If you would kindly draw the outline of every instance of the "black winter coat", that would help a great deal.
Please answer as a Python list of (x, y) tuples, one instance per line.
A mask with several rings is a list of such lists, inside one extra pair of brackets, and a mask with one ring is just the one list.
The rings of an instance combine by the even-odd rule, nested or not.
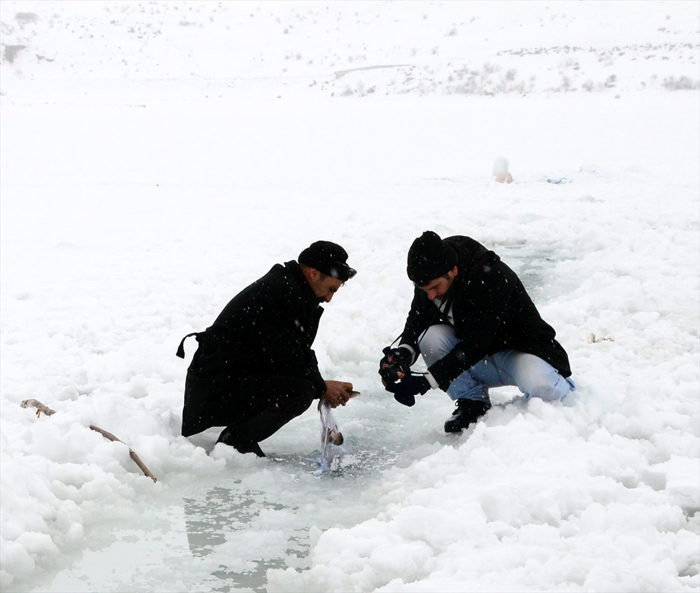
[(277, 264), (264, 276), (243, 290), (228, 303), (211, 327), (196, 335), (199, 346), (188, 369), (185, 393), (182, 432), (183, 436), (190, 436), (213, 426), (229, 425), (246, 398), (255, 397), (258, 388), (264, 380), (273, 375), (283, 375), (306, 378), (314, 384), (318, 398), (325, 393), (326, 385), (320, 374), (315, 354), (311, 347), (316, 335), (323, 309), (297, 262), (291, 261), (283, 265)]
[(445, 312), (452, 310), (454, 320), (452, 324), (420, 288), (415, 289), (414, 297), (402, 335), (402, 343), (410, 345), (416, 353), (420, 351), (417, 342), (423, 332), (433, 324), (446, 323), (454, 326), (457, 337), (461, 340), (449, 354), (428, 369), (443, 390), (462, 373), (487, 356), (508, 349), (533, 354), (547, 361), (565, 378), (571, 374), (567, 353), (555, 339), (555, 330), (543, 320), (518, 277), (497, 255), (469, 237), (453, 236), (444, 240), (457, 251), (459, 272), (446, 296)]

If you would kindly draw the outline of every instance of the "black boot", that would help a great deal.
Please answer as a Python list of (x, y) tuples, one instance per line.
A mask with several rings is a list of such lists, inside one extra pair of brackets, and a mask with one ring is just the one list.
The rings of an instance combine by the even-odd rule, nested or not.
[(475, 422), (492, 407), (489, 401), (462, 399), (456, 401), (456, 408), (451, 417), (445, 422), (444, 427), (445, 432), (450, 433), (457, 433), (462, 431), (462, 429), (467, 428), (470, 424)]
[(218, 438), (217, 443), (221, 442), (234, 448), (240, 453), (245, 454), (250, 452), (254, 453), (259, 457), (266, 457), (265, 453), (263, 452), (258, 443), (253, 441), (244, 439), (239, 436), (232, 427), (227, 427), (222, 432)]

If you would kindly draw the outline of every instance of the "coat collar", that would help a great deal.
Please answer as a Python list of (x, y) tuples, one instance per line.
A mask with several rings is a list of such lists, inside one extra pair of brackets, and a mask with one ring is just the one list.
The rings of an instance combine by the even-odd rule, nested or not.
[(323, 310), (317, 297), (303, 273), (300, 265), (294, 260), (292, 260), (284, 263), (285, 268), (288, 272), (292, 280), (293, 280), (299, 285), (304, 303), (308, 305), (311, 309), (318, 308), (322, 311)]

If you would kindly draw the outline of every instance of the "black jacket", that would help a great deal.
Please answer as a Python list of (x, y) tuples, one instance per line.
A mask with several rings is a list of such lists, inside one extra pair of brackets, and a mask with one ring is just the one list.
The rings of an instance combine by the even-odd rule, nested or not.
[[(264, 276), (243, 290), (228, 303), (211, 327), (196, 335), (199, 346), (188, 369), (183, 416), (182, 435), (189, 436), (211, 427), (229, 424), (231, 413), (243, 398), (254, 397), (260, 384), (267, 378), (274, 375), (285, 375), (306, 378), (314, 384), (318, 398), (325, 393), (326, 385), (320, 374), (315, 354), (311, 347), (316, 335), (323, 309), (297, 262), (291, 261), (283, 265), (277, 264)], [(185, 355), (180, 347), (178, 355)]]
[[(453, 236), (444, 240), (457, 251), (459, 272), (446, 296), (445, 312), (452, 308), (456, 335), (461, 340), (449, 354), (432, 365), (429, 370), (443, 391), (463, 372), (487, 356), (506, 349), (511, 349), (532, 354), (544, 359), (566, 378), (572, 374), (566, 352), (556, 340), (554, 329), (543, 320), (518, 277), (497, 255), (469, 237)], [(423, 290), (416, 288), (410, 311), (402, 335), (402, 343), (409, 345), (419, 353), (417, 342), (423, 332), (433, 324), (450, 323), (445, 314), (441, 313)]]

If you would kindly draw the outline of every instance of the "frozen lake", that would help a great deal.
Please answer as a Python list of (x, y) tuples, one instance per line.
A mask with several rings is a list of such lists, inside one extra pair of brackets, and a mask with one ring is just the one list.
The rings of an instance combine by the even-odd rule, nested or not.
[[(18, 2), (3, 0), (3, 42), (16, 48), (2, 58), (1, 160), (1, 539), (0, 585), (3, 592), (170, 591), (698, 591), (700, 531), (700, 251), (700, 98), (697, 2), (366, 3)], [(182, 335), (207, 328), (232, 295), (318, 238), (344, 245), (358, 273), (327, 306), (314, 347), (324, 378), (352, 381), (361, 395), (336, 413), (348, 452), (330, 475), (317, 475), (321, 423), (313, 408), (261, 445), (268, 458), (246, 457), (215, 443), (217, 428), (186, 440), (180, 434), (184, 377), (195, 343), (188, 342), (186, 363), (174, 356)], [(413, 290), (404, 273), (407, 248), (426, 229), (472, 236), (499, 254), (519, 274), (571, 359), (578, 391), (566, 405), (522, 401), (514, 387), (492, 391), (494, 406), (480, 423), (461, 436), (446, 435), (441, 427), (453, 408), (445, 394), (431, 390), (411, 409), (398, 405), (379, 383), (377, 360), (402, 328)], [(509, 159), (513, 184), (495, 183), (491, 167), (500, 156)], [(34, 397), (57, 411), (39, 418), (18, 404)], [(159, 480), (154, 484), (132, 463), (127, 446), (135, 450)], [(88, 428), (93, 423), (123, 440), (113, 444)]]

